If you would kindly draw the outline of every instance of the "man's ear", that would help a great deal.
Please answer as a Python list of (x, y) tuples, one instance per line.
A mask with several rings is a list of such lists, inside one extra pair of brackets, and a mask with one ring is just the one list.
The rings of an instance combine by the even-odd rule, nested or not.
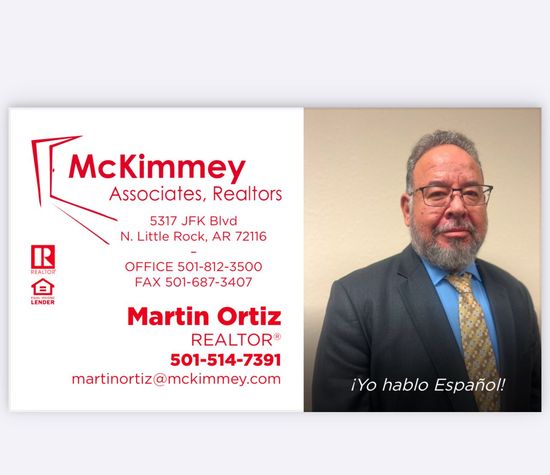
[(412, 197), (408, 194), (407, 193), (403, 193), (401, 197), (400, 203), (402, 212), (403, 213), (404, 221), (406, 226), (410, 226), (410, 206)]

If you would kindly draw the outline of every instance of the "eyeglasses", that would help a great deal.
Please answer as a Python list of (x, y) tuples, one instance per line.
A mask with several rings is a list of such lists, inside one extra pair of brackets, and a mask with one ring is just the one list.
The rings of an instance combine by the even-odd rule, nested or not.
[(446, 207), (451, 203), (454, 192), (459, 192), (465, 206), (480, 206), (488, 204), (490, 196), (493, 186), (489, 185), (473, 185), (460, 188), (454, 188), (446, 186), (430, 185), (415, 189), (411, 195), (419, 191), (422, 192), (424, 202), (427, 206), (436, 207)]

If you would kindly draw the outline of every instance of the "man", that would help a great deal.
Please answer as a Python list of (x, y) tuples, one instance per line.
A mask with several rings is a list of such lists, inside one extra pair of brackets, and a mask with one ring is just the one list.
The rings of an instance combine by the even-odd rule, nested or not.
[(354, 272), (335, 282), (332, 288), (317, 352), (313, 383), (313, 411), (540, 411), (540, 340), (536, 315), (528, 292), (524, 285), (502, 269), (476, 258), (487, 231), (487, 207), (492, 186), (485, 185), (481, 166), (474, 143), (460, 133), (439, 130), (421, 138), (412, 151), (407, 164), (406, 192), (401, 196), (401, 207), (406, 225), (410, 228), (411, 243), (402, 253)]

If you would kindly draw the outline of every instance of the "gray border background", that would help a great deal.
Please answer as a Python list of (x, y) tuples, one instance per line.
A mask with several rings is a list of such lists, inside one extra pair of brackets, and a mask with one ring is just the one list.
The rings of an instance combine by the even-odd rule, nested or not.
[[(400, 414), (178, 413), (8, 413), (7, 408), (7, 108), (11, 106), (255, 106), (372, 107), (542, 107), (542, 184), (549, 184), (546, 110), (550, 105), (550, 64), (547, 59), (550, 36), (547, 6), (539, 1), (508, 2), (463, 0), (446, 4), (435, 0), (372, 2), (352, 0), (258, 2), (253, 0), (159, 1), (99, 0), (92, 2), (22, 0), (17, 2), (0, 1), (1, 117), (0, 196), (1, 247), (0, 300), (1, 315), (0, 350), (0, 471), (8, 474), (211, 473), (228, 472), (277, 474), (298, 471), (312, 473), (390, 472), (457, 473), (536, 472), (547, 460), (549, 414), (456, 415), (452, 414)], [(542, 320), (546, 309), (548, 257), (543, 243)], [(544, 244), (548, 220), (548, 186), (542, 186), (542, 236)], [(484, 447), (465, 458), (458, 458), (466, 438), (473, 447)]]

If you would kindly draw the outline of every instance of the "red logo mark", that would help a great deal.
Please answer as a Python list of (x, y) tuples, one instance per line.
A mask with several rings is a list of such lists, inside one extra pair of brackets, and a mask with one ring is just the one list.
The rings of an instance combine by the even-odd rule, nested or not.
[(33, 293), (36, 296), (52, 296), (53, 292), (54, 284), (43, 278), (33, 284), (32, 283)]
[(55, 245), (31, 245), (31, 269), (55, 269)]
[[(92, 216), (97, 216), (114, 221), (119, 221), (115, 218), (93, 209), (76, 203), (70, 200), (57, 196), (54, 191), (53, 177), (54, 173), (54, 148), (72, 141), (83, 136), (66, 136), (68, 137), (49, 138), (32, 140), (32, 147), (37, 185), (39, 205), (42, 206), (45, 191), (49, 192), (46, 196), (53, 200), (56, 207), (67, 216), (108, 245), (110, 243), (90, 227), (76, 217), (67, 210), (81, 210)], [(47, 145), (47, 153), (39, 153), (38, 147), (43, 145)], [(66, 207), (66, 209), (61, 208), (60, 206)]]

